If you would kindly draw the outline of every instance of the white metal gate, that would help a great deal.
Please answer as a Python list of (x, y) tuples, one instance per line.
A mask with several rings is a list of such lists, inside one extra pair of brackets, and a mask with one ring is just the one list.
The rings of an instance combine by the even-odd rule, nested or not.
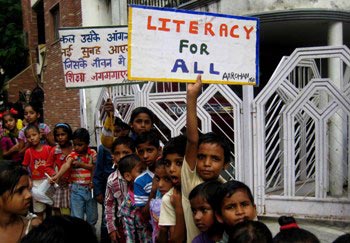
[[(229, 140), (232, 147), (230, 168), (224, 174), (227, 179), (236, 179), (244, 181), (253, 189), (259, 215), (270, 215), (291, 214), (316, 218), (325, 217), (350, 220), (350, 190), (348, 186), (349, 171), (350, 81), (350, 52), (346, 46), (340, 47), (324, 47), (296, 49), (291, 56), (283, 58), (268, 83), (255, 99), (252, 87), (243, 87), (242, 99), (234, 92), (232, 86), (222, 85), (204, 85), (203, 90), (198, 100), (199, 131), (204, 132), (214, 131), (221, 134)], [(109, 96), (113, 100), (116, 110), (115, 114), (128, 122), (133, 108), (140, 106), (147, 106), (158, 116), (157, 128), (164, 141), (185, 131), (185, 118), (186, 84), (178, 83), (149, 83), (126, 86), (116, 86), (103, 90), (98, 103), (98, 108)], [(96, 113), (96, 125), (101, 127), (100, 119), (101, 113)]]
[(350, 91), (349, 75), (350, 69), (350, 52), (346, 46), (340, 47), (321, 47), (296, 49), (291, 56), (283, 58), (264, 90), (254, 99), (253, 105), (256, 112), (253, 118), (254, 128), (254, 169), (256, 176), (254, 182), (254, 190), (257, 200), (259, 214), (275, 215), (292, 214), (301, 217), (340, 219), (350, 220), (350, 193), (348, 185), (349, 177), (349, 149)]

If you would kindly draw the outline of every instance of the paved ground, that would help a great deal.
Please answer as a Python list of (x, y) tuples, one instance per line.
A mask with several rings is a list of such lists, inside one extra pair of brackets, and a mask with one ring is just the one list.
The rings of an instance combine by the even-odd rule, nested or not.
[[(300, 227), (310, 231), (318, 237), (322, 243), (331, 243), (339, 236), (346, 233), (350, 233), (350, 223), (342, 222), (321, 221), (313, 220), (309, 220), (297, 219), (298, 224)], [(279, 232), (279, 227), (278, 223), (277, 218), (263, 217), (259, 219), (266, 224), (269, 228), (274, 236)], [(102, 208), (99, 204), (99, 220), (96, 225), (96, 231), (99, 238), (100, 236), (100, 218)]]

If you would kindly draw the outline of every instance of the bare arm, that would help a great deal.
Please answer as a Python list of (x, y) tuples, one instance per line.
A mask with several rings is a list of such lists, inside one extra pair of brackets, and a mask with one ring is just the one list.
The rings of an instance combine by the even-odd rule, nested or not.
[(5, 146), (4, 148), (2, 148), (3, 155), (4, 157), (9, 156), (13, 153), (18, 152), (19, 150), (19, 144), (15, 144), (15, 145), (10, 148), (11, 149), (6, 150)]
[(169, 241), (175, 243), (180, 242), (184, 242), (186, 238), (185, 239), (186, 233), (186, 229), (184, 216), (181, 198), (181, 194), (182, 193), (175, 189), (174, 190), (173, 194), (171, 198), (171, 202), (175, 209), (176, 221), (176, 222), (175, 226), (171, 226), (170, 229), (170, 237)]
[(62, 165), (60, 169), (56, 175), (52, 177), (52, 181), (56, 181), (55, 182), (59, 180), (69, 169), (70, 168), (71, 168), (73, 162), (73, 158), (69, 157), (68, 157), (66, 162)]
[(186, 106), (187, 118), (186, 122), (187, 128), (187, 140), (185, 157), (188, 164), (191, 170), (194, 170), (196, 165), (197, 150), (199, 137), (198, 132), (197, 109), (197, 99), (202, 87), (201, 79), (201, 75), (197, 75), (197, 79), (195, 84), (188, 84), (187, 89), (187, 102)]

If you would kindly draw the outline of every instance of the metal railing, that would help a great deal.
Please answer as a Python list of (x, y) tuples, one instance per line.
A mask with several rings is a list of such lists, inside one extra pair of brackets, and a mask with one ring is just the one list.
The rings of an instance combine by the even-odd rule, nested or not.
[(191, 1), (192, 0), (128, 0), (127, 3), (129, 4), (133, 4), (149, 6), (160, 7), (165, 7), (176, 8), (182, 4), (184, 4)]

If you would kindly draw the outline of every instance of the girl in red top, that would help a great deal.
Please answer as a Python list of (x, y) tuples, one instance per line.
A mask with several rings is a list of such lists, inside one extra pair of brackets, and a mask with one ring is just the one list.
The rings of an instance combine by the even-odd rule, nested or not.
[[(22, 165), (28, 168), (30, 172), (33, 183), (34, 188), (39, 186), (46, 178), (45, 172), (52, 177), (55, 173), (53, 169), (53, 164), (49, 164), (48, 159), (51, 148), (49, 145), (41, 144), (40, 141), (41, 135), (38, 127), (34, 125), (28, 125), (24, 131), (24, 135), (25, 135), (30, 147), (26, 149)], [(33, 209), (40, 219), (43, 219), (44, 211), (46, 207), (44, 203), (39, 202), (34, 199), (33, 202)]]
[[(49, 164), (53, 164), (55, 169), (56, 167), (58, 172), (66, 161), (67, 156), (72, 152), (72, 141), (71, 143), (72, 135), (72, 130), (69, 124), (65, 123), (57, 123), (54, 128), (53, 132), (55, 140), (57, 144), (51, 151), (49, 157)], [(70, 202), (70, 193), (69, 184), (70, 170), (68, 170), (61, 178), (59, 182), (59, 187), (57, 188), (53, 197), (54, 205), (53, 203), (53, 208), (55, 215), (69, 214)]]

